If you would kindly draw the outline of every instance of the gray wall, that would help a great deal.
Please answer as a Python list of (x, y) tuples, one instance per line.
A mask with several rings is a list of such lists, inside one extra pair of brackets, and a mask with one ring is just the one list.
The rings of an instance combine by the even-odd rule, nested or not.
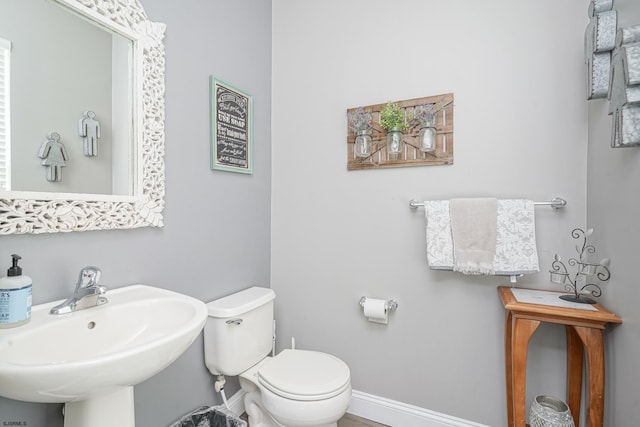
[[(583, 36), (587, 22), (588, 1), (430, 0), (328, 0), (313, 2), (273, 0), (273, 161), (272, 288), (276, 291), (279, 349), (286, 345), (293, 334), (299, 347), (328, 351), (344, 359), (351, 368), (353, 389), (496, 427), (506, 425), (504, 362), (504, 311), (495, 288), (506, 280), (429, 270), (425, 257), (424, 212), (409, 209), (408, 200), (490, 196), (544, 200), (559, 195), (569, 200), (563, 212), (537, 207), (537, 239), (541, 273), (518, 280), (521, 287), (552, 288), (547, 273), (556, 252), (570, 256), (573, 246), (569, 231), (585, 224), (587, 113), (584, 91)], [(448, 93), (455, 95), (455, 157), (453, 165), (359, 171), (346, 171), (346, 108)], [(534, 337), (530, 349), (528, 402), (537, 394), (564, 396), (564, 328), (546, 324)], [(367, 322), (357, 302), (362, 295), (400, 301), (387, 326)]]
[[(612, 276), (609, 284), (604, 287), (603, 304), (623, 319), (623, 324), (611, 329), (607, 335), (606, 370), (607, 377), (606, 392), (606, 413), (605, 426), (630, 426), (640, 425), (639, 401), (640, 391), (640, 371), (637, 366), (640, 349), (640, 312), (637, 305), (640, 298), (640, 288), (638, 284), (638, 243), (640, 239), (640, 228), (637, 223), (640, 212), (637, 184), (640, 180), (640, 152), (638, 148), (610, 149), (611, 129), (611, 118), (608, 114), (608, 102), (604, 100), (589, 101), (589, 132), (587, 185), (588, 191), (587, 215), (589, 226), (594, 228), (594, 242), (601, 257), (610, 257)], [(618, 27), (640, 24), (640, 3), (635, 0), (616, 0), (614, 6), (618, 12)]]
[[(177, 291), (208, 301), (251, 285), (268, 286), (270, 273), (270, 201), (271, 3), (264, 0), (167, 1), (163, 0), (143, 0), (149, 19), (166, 23), (166, 203), (164, 228), (43, 235), (0, 236), (0, 265), (3, 271), (8, 265), (11, 253), (22, 254), (24, 272), (33, 278), (34, 304), (67, 297), (71, 291), (79, 269), (86, 265), (95, 264), (103, 270), (103, 283), (115, 287), (133, 283), (145, 283)], [(211, 73), (254, 95), (255, 162), (253, 175), (213, 172), (209, 168), (209, 79)], [(163, 427), (198, 405), (220, 403), (220, 398), (213, 392), (213, 379), (204, 366), (202, 340), (200, 336), (192, 347), (167, 370), (137, 387), (135, 391), (137, 427)], [(62, 425), (58, 405), (38, 405), (0, 399), (0, 422), (25, 421), (29, 427), (56, 427)], [(226, 393), (231, 396), (237, 389), (237, 383), (231, 382)]]

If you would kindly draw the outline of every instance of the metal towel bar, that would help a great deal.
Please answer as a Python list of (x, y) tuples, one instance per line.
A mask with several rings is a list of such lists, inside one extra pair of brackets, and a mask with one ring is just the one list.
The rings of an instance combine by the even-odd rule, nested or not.
[[(555, 210), (563, 208), (567, 205), (567, 201), (559, 197), (555, 197), (555, 198), (549, 201), (534, 202), (534, 206), (549, 206)], [(411, 209), (416, 209), (420, 207), (425, 207), (425, 202), (420, 202), (414, 198), (409, 201), (409, 205)]]

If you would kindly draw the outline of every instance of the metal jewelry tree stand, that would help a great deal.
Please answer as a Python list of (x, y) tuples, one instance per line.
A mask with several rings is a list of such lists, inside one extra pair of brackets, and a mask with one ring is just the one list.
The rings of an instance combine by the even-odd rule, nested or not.
[(593, 229), (589, 229), (584, 231), (578, 227), (571, 232), (572, 237), (577, 240), (582, 240), (582, 245), (576, 245), (576, 250), (578, 254), (578, 259), (574, 258), (570, 258), (567, 262), (568, 265), (576, 268), (576, 272), (570, 273), (565, 264), (557, 254), (552, 264), (553, 270), (550, 270), (550, 279), (552, 283), (564, 285), (564, 290), (572, 292), (570, 295), (562, 295), (558, 298), (568, 301), (589, 304), (596, 304), (595, 300), (589, 296), (599, 297), (602, 293), (601, 287), (594, 283), (589, 283), (590, 280), (596, 279), (600, 282), (605, 282), (609, 280), (610, 274), (608, 267), (610, 261), (607, 257), (597, 264), (586, 262), (587, 254), (593, 254), (597, 251), (593, 245), (587, 245), (587, 238), (593, 233)]

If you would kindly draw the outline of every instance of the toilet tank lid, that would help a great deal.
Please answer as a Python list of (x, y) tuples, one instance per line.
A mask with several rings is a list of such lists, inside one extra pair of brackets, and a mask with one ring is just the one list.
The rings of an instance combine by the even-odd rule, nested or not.
[(217, 318), (226, 318), (240, 315), (252, 310), (275, 299), (275, 293), (271, 288), (256, 287), (252, 287), (241, 291), (210, 302), (207, 304), (208, 315)]

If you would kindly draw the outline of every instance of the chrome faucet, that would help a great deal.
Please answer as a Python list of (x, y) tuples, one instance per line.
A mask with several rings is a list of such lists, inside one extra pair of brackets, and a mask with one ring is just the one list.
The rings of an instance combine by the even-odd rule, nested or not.
[(98, 285), (101, 275), (101, 270), (93, 266), (88, 266), (83, 268), (80, 272), (73, 295), (62, 303), (54, 307), (50, 310), (50, 314), (58, 315), (70, 313), (74, 311), (97, 306), (107, 303), (108, 299), (104, 295), (108, 289), (106, 286)]

